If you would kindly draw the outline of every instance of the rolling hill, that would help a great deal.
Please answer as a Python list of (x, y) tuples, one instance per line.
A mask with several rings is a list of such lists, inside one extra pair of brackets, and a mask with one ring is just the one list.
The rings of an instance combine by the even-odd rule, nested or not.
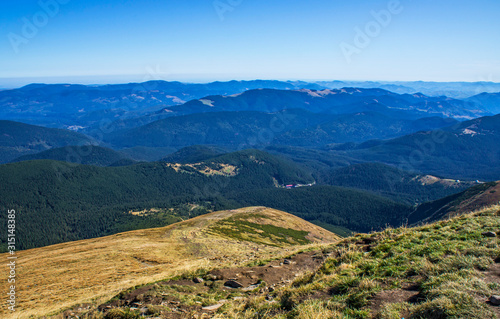
[(194, 163), (203, 161), (226, 153), (228, 152), (223, 149), (215, 146), (203, 145), (195, 145), (193, 146), (185, 147), (173, 153), (162, 159), (162, 161), (174, 163)]
[(130, 147), (137, 146), (181, 148), (194, 145), (205, 144), (237, 149), (268, 145), (277, 145), (319, 147), (332, 143), (361, 142), (371, 139), (382, 139), (401, 136), (423, 130), (429, 130), (446, 127), (458, 123), (454, 120), (440, 118), (400, 119), (374, 112), (367, 112), (338, 115), (313, 113), (302, 109), (290, 109), (271, 113), (267, 113), (254, 111), (210, 112), (171, 117), (129, 130), (118, 131), (107, 135), (105, 140), (116, 147)]
[(476, 182), (459, 181), (439, 178), (435, 176), (427, 175), (421, 175), (405, 171), (380, 163), (365, 163), (361, 164), (357, 164), (342, 168), (332, 169), (324, 171), (320, 174), (321, 178), (318, 182), (330, 185), (360, 189), (370, 191), (396, 201), (408, 204), (413, 205), (439, 199), (446, 196), (457, 193), (477, 184)]
[(90, 145), (94, 143), (92, 139), (82, 134), (67, 130), (48, 128), (10, 121), (0, 120), (0, 163), (6, 163), (20, 156), (27, 155), (55, 148), (63, 147), (69, 145)]
[(469, 98), (466, 100), (477, 105), (490, 112), (494, 114), (499, 114), (500, 112), (500, 93), (483, 93), (476, 95)]
[(419, 132), (402, 137), (385, 141), (374, 141), (358, 145), (354, 149), (339, 153), (362, 161), (386, 163), (408, 171), (418, 171), (436, 175), (463, 179), (496, 180), (500, 179), (500, 136), (500, 115), (484, 117), (460, 123), (451, 127), (438, 130)]
[[(383, 227), (388, 223), (395, 226), (400, 225), (409, 213), (409, 207), (377, 195), (355, 190), (329, 186), (308, 186), (285, 190), (284, 184), (301, 184), (306, 185), (314, 183), (310, 172), (291, 161), (256, 150), (248, 150), (221, 155), (198, 163), (186, 164), (161, 162), (157, 163), (143, 163), (120, 167), (101, 167), (46, 160), (20, 162), (0, 166), (0, 181), (3, 186), (0, 192), (2, 205), (20, 211), (18, 244), (19, 250), (75, 240), (104, 236), (123, 231), (163, 226), (216, 210), (268, 205), (273, 208), (286, 209), (300, 217), (343, 234), (353, 231), (366, 231)], [(5, 239), (1, 239), (1, 248), (5, 248)], [(5, 216), (0, 216), (0, 221), (5, 222)]]
[[(2, 318), (27, 318), (32, 315), (44, 316), (78, 304), (100, 301), (106, 301), (123, 289), (173, 276), (202, 267), (209, 268), (234, 265), (242, 265), (252, 260), (286, 255), (294, 252), (308, 244), (331, 243), (339, 240), (336, 235), (287, 213), (262, 207), (250, 207), (237, 210), (215, 212), (165, 227), (127, 232), (101, 238), (72, 242), (18, 252), (18, 257), (23, 266), (18, 268), (18, 277), (23, 278), (18, 285), (17, 290), (30, 293), (20, 293), (18, 298), (18, 311), (13, 317), (4, 306), (0, 311)], [(6, 275), (5, 271), (0, 277), (3, 281)]]
[(189, 101), (183, 105), (169, 107), (164, 110), (172, 115), (182, 115), (207, 112), (236, 111), (249, 111), (274, 112), (286, 109), (304, 109), (315, 113), (342, 114), (370, 111), (376, 110), (394, 115), (398, 114), (402, 118), (414, 118), (435, 116), (470, 119), (491, 114), (472, 103), (445, 97), (429, 97), (422, 94), (408, 94), (400, 95), (386, 90), (375, 88), (370, 89), (356, 88), (341, 88), (343, 89), (309, 90), (311, 89), (293, 90), (259, 89), (246, 91), (240, 94), (229, 96), (215, 95)]
[[(229, 240), (227, 257), (232, 257), (233, 248), (241, 249), (239, 256), (250, 256), (251, 262), (244, 264), (239, 263), (223, 264), (208, 263), (200, 267), (194, 262), (167, 277), (153, 277), (138, 286), (133, 286), (147, 269), (136, 271), (138, 279), (112, 297), (105, 298), (109, 272), (115, 268), (109, 267), (90, 281), (100, 279), (105, 285), (94, 288), (95, 292), (80, 291), (79, 301), (94, 296), (93, 301), (88, 303), (66, 303), (69, 307), (61, 310), (61, 299), (68, 296), (72, 289), (65, 284), (53, 289), (62, 292), (51, 298), (51, 303), (38, 303), (38, 299), (32, 299), (31, 305), (43, 314), (52, 309), (63, 316), (77, 316), (87, 318), (130, 318), (151, 317), (180, 318), (184, 317), (201, 318), (451, 318), (491, 319), (500, 317), (500, 312), (493, 302), (500, 291), (500, 206), (496, 205), (479, 211), (414, 228), (404, 227), (367, 234), (360, 234), (329, 244), (303, 246), (269, 258), (259, 259), (272, 251), (259, 248), (260, 257), (246, 251), (255, 247), (252, 243), (242, 249)], [(127, 263), (138, 245), (152, 241), (147, 230), (139, 233), (128, 233), (88, 243), (77, 252), (77, 256), (83, 253), (93, 259), (95, 253), (102, 252), (94, 264), (106, 264), (107, 251), (114, 249), (118, 243), (122, 244), (121, 279), (125, 279), (130, 272)], [(48, 253), (41, 249), (33, 251), (42, 256), (41, 261), (45, 265), (46, 255), (72, 261), (76, 256), (67, 254), (78, 247), (75, 242), (56, 246)], [(184, 242), (178, 248), (181, 252), (185, 245), (195, 243), (196, 233), (181, 223), (179, 229), (174, 229), (162, 241), (166, 243), (178, 237), (175, 233), (180, 230)], [(27, 270), (41, 269), (41, 276), (26, 275), (46, 285), (54, 278), (50, 267), (28, 267)], [(72, 272), (85, 273), (89, 271), (71, 267), (63, 274), (71, 278)], [(163, 263), (167, 257), (157, 253), (148, 257)], [(211, 237), (204, 254), (212, 256), (211, 244), (217, 241)], [(45, 300), (46, 290), (41, 290), (41, 300)], [(172, 264), (170, 270), (175, 271), (177, 264)], [(159, 246), (153, 243), (149, 248), (153, 249)], [(118, 279), (115, 288), (122, 286)], [(149, 256), (149, 249), (142, 254)], [(106, 241), (107, 247), (99, 246)]]
[[(205, 144), (236, 147), (252, 147), (252, 144), (262, 144), (261, 139), (265, 142), (276, 134), (270, 128), (273, 118), (281, 130), (283, 125), (288, 128), (296, 126), (304, 128), (308, 123), (304, 120), (306, 111), (295, 110), (297, 111), (284, 111), (276, 115), (257, 112), (226, 112), (197, 114), (167, 118), (134, 129), (116, 132), (109, 135), (106, 140), (117, 147), (145, 146), (156, 147), (172, 147), (181, 148), (194, 145)], [(316, 123), (322, 120), (321, 116), (312, 114), (309, 118)], [(267, 136), (261, 135), (264, 129)]]

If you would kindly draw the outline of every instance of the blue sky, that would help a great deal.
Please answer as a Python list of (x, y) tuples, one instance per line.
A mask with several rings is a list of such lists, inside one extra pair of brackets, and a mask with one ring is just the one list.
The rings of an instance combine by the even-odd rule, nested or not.
[[(500, 1), (496, 0), (418, 0), (356, 1), (318, 0), (144, 0), (139, 1), (109, 0), (9, 0), (0, 2), (0, 86), (37, 82), (110, 83), (157, 79), (199, 82), (236, 79), (369, 80), (403, 81), (410, 80), (439, 81), (500, 81)], [(380, 23), (373, 14), (383, 12)], [(45, 11), (40, 3), (53, 4)]]

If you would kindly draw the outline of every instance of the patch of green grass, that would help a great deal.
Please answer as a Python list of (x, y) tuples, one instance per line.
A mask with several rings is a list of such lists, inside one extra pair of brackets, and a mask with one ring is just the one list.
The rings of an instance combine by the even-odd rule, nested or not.
[[(408, 318), (497, 318), (484, 301), (489, 295), (500, 293), (500, 285), (486, 282), (480, 272), (489, 268), (500, 255), (499, 238), (484, 237), (482, 233), (489, 230), (496, 231), (500, 230), (500, 213), (497, 207), (481, 212), (415, 228), (388, 229), (382, 232), (368, 235), (357, 235), (327, 248), (332, 254), (318, 271), (308, 273), (296, 279), (292, 284), (273, 293), (277, 301), (279, 313), (284, 314), (289, 318), (317, 318), (310, 314), (331, 313), (331, 318), (401, 318), (403, 314)], [(403, 289), (411, 285), (419, 289), (419, 303), (402, 302), (386, 303), (375, 313), (371, 310), (371, 299), (382, 290)], [(259, 312), (263, 304), (255, 303), (246, 308)], [(320, 291), (324, 297), (315, 299)]]
[(263, 223), (261, 224), (248, 221), (250, 219), (256, 218), (269, 219), (269, 217), (261, 214), (250, 214), (243, 216), (238, 216), (232, 217), (219, 221), (210, 227), (209, 231), (218, 234), (234, 239), (244, 241), (249, 241), (259, 243), (265, 243), (272, 246), (279, 246), (295, 244), (296, 245), (302, 245), (312, 243), (306, 237), (309, 233), (306, 231), (297, 230), (289, 228), (285, 228)]
[[(155, 285), (154, 294), (160, 295), (165, 294), (178, 300), (187, 305), (212, 305), (223, 299), (231, 299), (236, 296), (253, 296), (242, 302), (230, 301), (218, 310), (214, 318), (273, 318), (277, 319), (302, 318), (398, 319), (402, 317), (416, 319), (465, 318), (484, 319), (497, 318), (485, 301), (489, 295), (500, 293), (500, 284), (486, 281), (481, 271), (488, 269), (500, 256), (500, 238), (482, 236), (483, 231), (500, 231), (500, 212), (497, 206), (480, 212), (414, 228), (387, 229), (381, 232), (370, 234), (359, 234), (332, 245), (306, 249), (316, 249), (330, 255), (317, 271), (309, 271), (298, 277), (291, 284), (264, 294), (254, 291), (250, 293), (232, 292), (223, 289), (221, 281), (207, 282), (205, 287)], [(248, 220), (235, 217), (225, 220), (212, 231), (219, 231), (228, 236), (238, 236), (238, 232), (256, 232), (260, 236), (264, 230), (275, 236), (283, 235), (283, 229), (264, 228)], [(375, 312), (372, 299), (383, 291), (403, 291), (410, 286), (417, 290), (418, 298), (410, 300), (386, 300)], [(184, 279), (203, 275), (207, 271), (203, 269), (178, 277)], [(267, 264), (270, 260), (253, 261), (252, 266)], [(272, 297), (272, 301), (266, 300), (267, 293)], [(265, 217), (255, 215), (252, 220)]]

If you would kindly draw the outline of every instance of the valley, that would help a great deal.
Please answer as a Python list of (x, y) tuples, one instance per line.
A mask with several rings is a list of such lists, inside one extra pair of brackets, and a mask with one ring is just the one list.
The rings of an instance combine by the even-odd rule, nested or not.
[[(470, 315), (466, 308), (474, 309), (477, 318), (489, 318), (498, 311), (487, 303), (487, 296), (497, 293), (498, 215), (500, 168), (500, 118), (495, 112), (496, 95), (490, 92), (464, 98), (391, 91), (378, 87), (335, 87), (335, 83), (263, 81), (237, 81), (194, 85), (159, 81), (140, 84), (100, 86), (66, 85), (33, 85), (0, 93), (5, 109), (0, 124), (0, 203), (16, 211), (16, 236), (18, 289), (18, 315), (0, 311), (2, 318), (112, 319), (131, 318), (314, 318), (326, 313), (333, 318), (418, 318), (441, 310), (444, 318)], [(448, 306), (457, 301), (446, 289), (456, 286), (466, 305), (465, 309)], [(0, 257), (7, 255), (7, 239), (0, 238)], [(8, 224), (7, 217), (0, 214), (0, 224)], [(126, 94), (133, 85), (144, 88)], [(34, 114), (31, 106), (35, 101), (39, 108)]]
[(0, 51), (0, 205), (0, 319), (500, 319), (500, 46), (498, 40), (500, 2), (492, 0), (466, 1), (254, 1), (232, 0), (194, 1), (117, 1), (22, 0), (0, 1), (2, 44)]

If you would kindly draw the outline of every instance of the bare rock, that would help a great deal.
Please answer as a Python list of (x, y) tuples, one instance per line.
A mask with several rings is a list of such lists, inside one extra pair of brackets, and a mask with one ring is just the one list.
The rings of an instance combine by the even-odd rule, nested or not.
[(259, 288), (259, 284), (253, 284), (255, 285), (251, 285), (242, 289), (242, 291), (251, 291), (256, 289)]
[(489, 302), (493, 305), (498, 306), (500, 306), (500, 295), (493, 295), (489, 298)]
[(213, 274), (209, 274), (206, 276), (205, 277), (206, 280), (214, 281), (219, 280), (219, 277)]
[(214, 311), (216, 310), (223, 306), (223, 303), (219, 303), (214, 305), (203, 307), (201, 308), (204, 310), (210, 311)]
[(229, 280), (224, 283), (224, 286), (237, 289), (238, 288), (242, 288), (243, 286), (242, 284), (235, 280)]
[(197, 277), (193, 279), (193, 282), (196, 283), (203, 283), (204, 281), (202, 278), (198, 277)]
[(494, 232), (490, 231), (486, 232), (483, 232), (482, 235), (486, 237), (495, 237), (498, 235)]

